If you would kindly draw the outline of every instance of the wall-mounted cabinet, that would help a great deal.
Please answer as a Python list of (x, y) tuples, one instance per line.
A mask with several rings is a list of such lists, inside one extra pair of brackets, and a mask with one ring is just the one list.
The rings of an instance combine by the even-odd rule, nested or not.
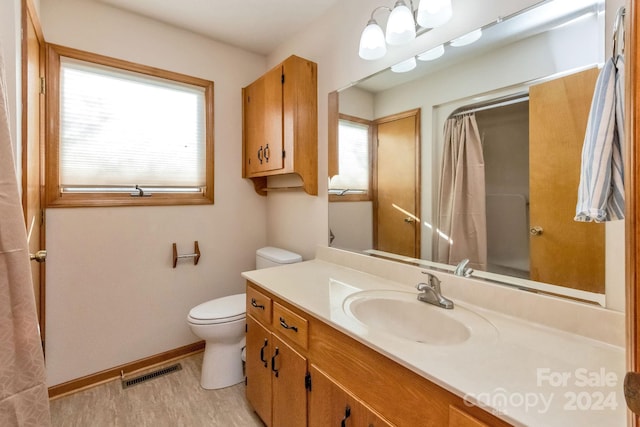
[(256, 191), (262, 195), (266, 194), (266, 181), (268, 176), (288, 174), (297, 174), (302, 180), (302, 187), (308, 194), (317, 195), (317, 64), (296, 56), (292, 56), (243, 89), (243, 177), (253, 180)]

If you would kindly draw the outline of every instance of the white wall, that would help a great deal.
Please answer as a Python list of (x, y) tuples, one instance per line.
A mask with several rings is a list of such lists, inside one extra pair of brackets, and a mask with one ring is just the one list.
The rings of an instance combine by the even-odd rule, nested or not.
[[(266, 58), (218, 43), (188, 32), (90, 1), (66, 0), (41, 0), (41, 18), (46, 41), (212, 80), (215, 85), (215, 205), (202, 206), (47, 209), (47, 286), (46, 353), (49, 386), (57, 384), (198, 341), (188, 328), (186, 317), (190, 308), (211, 298), (242, 292), (245, 284), (239, 273), (254, 268), (254, 251), (267, 243), (266, 220), (266, 198), (255, 194), (252, 183), (241, 178), (241, 120), (242, 116), (241, 89), (266, 71)], [(199, 241), (202, 258), (197, 266), (182, 260), (174, 270), (171, 261), (172, 243), (177, 242), (179, 253), (192, 253), (194, 240)]]

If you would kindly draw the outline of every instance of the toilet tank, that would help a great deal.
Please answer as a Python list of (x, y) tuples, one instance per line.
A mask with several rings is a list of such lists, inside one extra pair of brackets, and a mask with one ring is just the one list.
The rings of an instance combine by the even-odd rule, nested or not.
[(303, 261), (301, 255), (280, 248), (272, 247), (264, 247), (256, 250), (256, 269), (268, 268), (280, 265), (290, 264)]

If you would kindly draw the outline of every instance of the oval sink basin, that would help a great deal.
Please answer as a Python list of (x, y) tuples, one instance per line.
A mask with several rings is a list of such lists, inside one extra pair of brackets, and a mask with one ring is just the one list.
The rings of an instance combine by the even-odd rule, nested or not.
[(472, 338), (494, 338), (498, 335), (495, 327), (488, 321), (479, 315), (457, 304), (453, 309), (445, 309), (417, 300), (417, 293), (387, 290), (389, 291), (364, 291), (353, 294), (346, 298), (343, 305), (345, 313), (360, 322), (372, 331), (376, 331), (414, 342), (435, 345), (451, 345), (463, 343)]

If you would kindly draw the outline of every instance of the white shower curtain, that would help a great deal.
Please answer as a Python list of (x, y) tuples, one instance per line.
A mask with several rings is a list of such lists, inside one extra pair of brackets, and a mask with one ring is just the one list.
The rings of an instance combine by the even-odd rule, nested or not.
[(40, 341), (30, 267), (26, 234), (18, 188), (8, 117), (7, 92), (3, 60), (0, 51), (0, 427), (45, 427), (50, 426), (50, 419), (48, 395), (45, 379), (44, 359)]
[(469, 267), (481, 270), (487, 269), (486, 205), (484, 163), (481, 141), (474, 113), (448, 119), (445, 124), (444, 135), (444, 147), (439, 196), (439, 215), (436, 252), (438, 262), (455, 265), (466, 258), (470, 260)]

